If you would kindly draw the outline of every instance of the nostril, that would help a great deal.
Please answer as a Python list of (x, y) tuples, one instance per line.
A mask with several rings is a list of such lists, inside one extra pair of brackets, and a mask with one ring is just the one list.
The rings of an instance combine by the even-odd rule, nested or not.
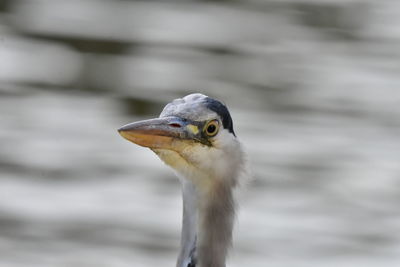
[(171, 123), (168, 125), (174, 128), (179, 128), (182, 126), (180, 124), (176, 123)]

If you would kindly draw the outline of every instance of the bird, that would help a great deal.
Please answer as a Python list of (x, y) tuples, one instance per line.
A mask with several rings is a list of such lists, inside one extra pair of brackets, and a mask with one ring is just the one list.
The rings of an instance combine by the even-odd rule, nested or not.
[(225, 267), (227, 254), (232, 244), (232, 236), (236, 206), (235, 192), (244, 169), (245, 159), (242, 146), (235, 133), (231, 116), (225, 104), (218, 100), (199, 93), (195, 93), (174, 100), (166, 105), (158, 118), (151, 119), (130, 123), (117, 130), (121, 136), (134, 144), (149, 148), (167, 165), (171, 166), (182, 183), (183, 212), (180, 250), (176, 265), (178, 267)]

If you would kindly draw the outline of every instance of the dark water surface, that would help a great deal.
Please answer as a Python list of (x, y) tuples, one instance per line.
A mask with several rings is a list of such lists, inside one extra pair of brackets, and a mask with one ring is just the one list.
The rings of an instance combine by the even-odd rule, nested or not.
[(239, 195), (240, 208), (235, 229), (235, 240), (228, 266), (314, 267), (399, 266), (400, 262), (400, 76), (399, 31), (400, 4), (393, 1), (238, 1), (234, 3), (187, 2), (85, 1), (5, 1), (0, 11), (0, 267), (75, 267), (174, 266), (179, 244), (181, 219), (181, 201), (179, 180), (150, 150), (132, 145), (121, 138), (116, 131), (120, 126), (133, 121), (158, 116), (163, 106), (174, 98), (198, 91), (223, 100), (228, 104), (234, 121), (235, 131), (247, 150), (252, 177)]

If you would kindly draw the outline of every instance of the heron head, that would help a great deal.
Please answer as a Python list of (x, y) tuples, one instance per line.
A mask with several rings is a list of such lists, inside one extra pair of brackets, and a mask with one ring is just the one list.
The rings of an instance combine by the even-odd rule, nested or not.
[(166, 105), (159, 118), (151, 119), (128, 124), (119, 129), (119, 133), (126, 139), (136, 144), (152, 149), (165, 163), (169, 165), (180, 175), (199, 185), (207, 185), (217, 181), (231, 182), (233, 186), (236, 182), (235, 174), (242, 161), (242, 151), (233, 129), (232, 119), (226, 106), (219, 101), (201, 94), (192, 94), (180, 99), (177, 99)]

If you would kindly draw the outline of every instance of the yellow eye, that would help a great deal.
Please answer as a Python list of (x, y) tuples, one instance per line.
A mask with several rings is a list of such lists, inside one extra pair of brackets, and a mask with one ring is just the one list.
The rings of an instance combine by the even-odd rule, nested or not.
[(211, 120), (205, 127), (205, 133), (210, 137), (215, 136), (218, 132), (219, 128), (219, 124), (218, 120)]

